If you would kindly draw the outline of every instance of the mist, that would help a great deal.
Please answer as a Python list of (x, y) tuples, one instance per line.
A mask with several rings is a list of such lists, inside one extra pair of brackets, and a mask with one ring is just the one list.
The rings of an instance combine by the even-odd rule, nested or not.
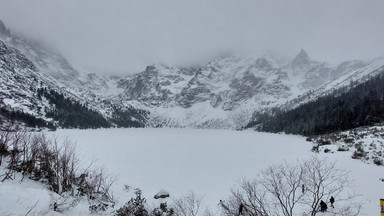
[(97, 0), (12, 0), (0, 0), (0, 18), (11, 31), (41, 40), (60, 51), (76, 69), (103, 74), (130, 74), (140, 72), (148, 65), (155, 63), (186, 66), (204, 64), (213, 59), (224, 54), (258, 55), (267, 54), (288, 58), (293, 57), (303, 47), (313, 59), (334, 63), (355, 59), (367, 59), (384, 56), (384, 1), (380, 0), (363, 1), (359, 0), (324, 0), (320, 1), (310, 0), (243, 0), (239, 1), (229, 0), (165, 0), (161, 1), (151, 0), (113, 0), (109, 1)]

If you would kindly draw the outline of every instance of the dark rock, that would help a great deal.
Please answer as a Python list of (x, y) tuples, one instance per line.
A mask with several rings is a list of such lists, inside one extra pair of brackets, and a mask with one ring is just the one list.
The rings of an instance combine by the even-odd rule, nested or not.
[(167, 192), (163, 190), (159, 191), (154, 197), (154, 199), (163, 199), (171, 196), (170, 195), (168, 192)]

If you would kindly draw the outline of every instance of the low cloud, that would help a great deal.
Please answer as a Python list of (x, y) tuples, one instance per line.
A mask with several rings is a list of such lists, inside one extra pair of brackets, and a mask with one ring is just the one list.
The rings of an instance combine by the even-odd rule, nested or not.
[(384, 1), (378, 0), (367, 1), (355, 0), (325, 0), (321, 1), (309, 0), (305, 1), (301, 0), (244, 0), (240, 1), (226, 0), (166, 0), (160, 1), (150, 0), (142, 1), (134, 0), (130, 1), (120, 0), (109, 1), (97, 0), (68, 0), (64, 1), (54, 0), (18, 0), (12, 1), (0, 0), (0, 17), (11, 30), (36, 38), (40, 38), (63, 52), (64, 56), (76, 67), (92, 72), (108, 74), (131, 74), (144, 70), (145, 66), (158, 62), (173, 65), (184, 65), (203, 64), (224, 53), (240, 53), (246, 55), (260, 55), (266, 53), (286, 57), (294, 56), (301, 48), (305, 48), (312, 57), (316, 59), (334, 62), (351, 59), (364, 59), (384, 56), (384, 30), (383, 26), (384, 14)]

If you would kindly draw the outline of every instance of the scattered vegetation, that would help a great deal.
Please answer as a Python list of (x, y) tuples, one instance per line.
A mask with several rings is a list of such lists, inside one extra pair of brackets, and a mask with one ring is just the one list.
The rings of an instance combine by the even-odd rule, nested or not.
[[(60, 195), (60, 199), (53, 200), (51, 207), (54, 211), (64, 212), (78, 204), (81, 199), (87, 199), (89, 203), (89, 209), (91, 213), (99, 213), (109, 210), (109, 214), (115, 206), (115, 200), (111, 188), (116, 179), (102, 170), (93, 169), (91, 165), (86, 168), (80, 167), (76, 152), (76, 147), (67, 140), (63, 140), (60, 142), (58, 138), (49, 138), (41, 133), (29, 133), (17, 127), (11, 127), (0, 132), (0, 166), (6, 164), (6, 172), (0, 174), (1, 181), (13, 180), (16, 172), (22, 173), (23, 178), (29, 178), (47, 184), (52, 191)], [(331, 195), (338, 199), (338, 208), (333, 210), (334, 215), (359, 215), (361, 204), (354, 201), (357, 196), (354, 192), (346, 170), (337, 169), (335, 164), (314, 158), (306, 161), (299, 161), (294, 164), (286, 163), (267, 167), (254, 179), (245, 179), (232, 189), (226, 207), (221, 210), (226, 215), (238, 215), (240, 203), (244, 205), (244, 215), (258, 216), (277, 215), (291, 216), (301, 214), (314, 216), (319, 214), (318, 208), (321, 200), (328, 201)], [(202, 197), (198, 196), (191, 192), (182, 197), (174, 199), (170, 204), (161, 201), (159, 206), (152, 208), (147, 205), (147, 200), (143, 197), (141, 189), (134, 189), (134, 196), (112, 213), (117, 216), (196, 216), (202, 214), (207, 216), (214, 215), (209, 209), (200, 214), (200, 209)], [(168, 195), (158, 199), (169, 199), (169, 193)], [(376, 163), (383, 163), (379, 159)], [(162, 190), (161, 194), (166, 194)]]
[(135, 189), (135, 193), (136, 197), (135, 198), (131, 198), (129, 201), (116, 211), (115, 215), (118, 216), (149, 216), (149, 214), (145, 206), (146, 202), (146, 198), (142, 198), (142, 191), (139, 189)]
[(332, 145), (336, 147), (337, 151), (344, 151), (342, 152), (350, 151), (352, 159), (358, 159), (364, 162), (371, 163), (375, 164), (380, 166), (383, 165), (384, 155), (384, 126), (375, 126), (371, 127), (362, 127), (347, 131), (341, 132), (337, 132), (329, 134), (309, 137), (308, 141), (315, 143), (311, 151), (317, 152), (324, 151), (325, 153), (330, 152), (325, 150), (331, 148), (328, 146)]
[(197, 216), (199, 212), (202, 199), (202, 198), (190, 191), (183, 197), (179, 198), (174, 201), (174, 212), (179, 216)]
[[(114, 199), (111, 188), (116, 179), (102, 170), (92, 169), (92, 164), (87, 168), (84, 169), (79, 166), (79, 161), (76, 154), (76, 146), (67, 140), (60, 141), (58, 138), (49, 138), (42, 133), (30, 133), (16, 126), (11, 125), (5, 130), (0, 131), (0, 166), (5, 164), (6, 168), (5, 173), (0, 173), (0, 179), (2, 182), (6, 180), (13, 180), (16, 172), (21, 173), (23, 177), (42, 182), (48, 185), (49, 189), (61, 196), (82, 197), (86, 197), (92, 205), (96, 206), (109, 207), (114, 205)], [(58, 211), (65, 209), (64, 205), (68, 206), (68, 202), (54, 202), (53, 208)], [(77, 199), (71, 199), (72, 204)], [(7, 163), (3, 163), (5, 158)]]

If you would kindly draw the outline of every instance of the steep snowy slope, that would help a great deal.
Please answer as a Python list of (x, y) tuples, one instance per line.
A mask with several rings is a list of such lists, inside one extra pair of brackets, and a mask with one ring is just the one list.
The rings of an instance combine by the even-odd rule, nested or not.
[(229, 57), (213, 60), (203, 67), (193, 68), (178, 68), (161, 65), (148, 66), (146, 70), (132, 77), (118, 82), (125, 91), (119, 96), (125, 101), (135, 101), (142, 107), (151, 111), (149, 125), (158, 126), (210, 128), (239, 128), (248, 122), (252, 115), (269, 111), (275, 108), (290, 108), (322, 95), (334, 89), (349, 85), (353, 82), (359, 83), (366, 77), (375, 74), (377, 69), (384, 66), (383, 58), (368, 62), (360, 61), (350, 61), (334, 66), (324, 62), (320, 62), (310, 59), (306, 51), (302, 50), (293, 60), (286, 62), (279, 61), (269, 56), (242, 58), (244, 57)]
[[(58, 54), (34, 42), (29, 41), (24, 38), (13, 35), (5, 28), (4, 24), (0, 20), (0, 79), (1, 83), (0, 90), (0, 104), (2, 109), (27, 113), (47, 121), (52, 121), (51, 116), (47, 116), (48, 112), (53, 113), (52, 109), (68, 109), (68, 107), (79, 107), (86, 112), (98, 113), (99, 117), (111, 122), (111, 125), (123, 126), (144, 125), (146, 111), (137, 110), (129, 104), (120, 101), (113, 98), (121, 91), (117, 86), (118, 78), (105, 77), (94, 74), (88, 74), (74, 70), (67, 61)], [(42, 91), (49, 92), (66, 100), (67, 106), (59, 108), (57, 103), (63, 103), (58, 101), (54, 102), (52, 97), (47, 98), (48, 94), (38, 94), (38, 92), (42, 93)]]
[(246, 111), (247, 115), (242, 117), (243, 112), (240, 110), (247, 110), (253, 106), (262, 106), (269, 103), (277, 103), (279, 99), (290, 97), (289, 87), (287, 84), (287, 74), (281, 70), (275, 63), (265, 58), (251, 58), (229, 57), (228, 58), (218, 59), (211, 62), (204, 67), (187, 69), (181, 68), (168, 67), (161, 65), (156, 65), (150, 66), (144, 71), (131, 78), (121, 82), (120, 85), (125, 88), (124, 92), (120, 97), (126, 100), (134, 100), (151, 110), (153, 124), (163, 124), (171, 126), (214, 127), (232, 127), (250, 116), (246, 116), (252, 112)]
[(382, 72), (384, 68), (384, 58), (379, 58), (369, 61), (352, 61), (344, 62), (331, 69), (330, 72), (329, 79), (327, 80), (316, 88), (314, 88), (299, 95), (293, 100), (289, 101), (280, 108), (284, 109), (291, 109), (296, 107), (301, 104), (305, 103), (330, 93), (338, 89), (344, 89), (346, 91), (362, 82), (366, 81), (370, 78), (375, 76)]
[[(1, 87), (0, 95), (1, 103), (10, 106), (14, 108), (18, 108), (26, 112), (33, 110), (39, 109), (37, 104), (34, 102), (35, 97), (34, 93), (40, 86), (49, 85), (42, 82), (42, 76), (37, 71), (37, 69), (32, 62), (28, 60), (25, 56), (18, 51), (18, 50), (7, 47), (1, 40), (0, 43), (0, 69), (1, 77), (0, 75)], [(45, 80), (48, 82), (51, 80)]]
[(268, 112), (276, 108), (283, 109), (291, 109), (298, 105), (314, 99), (335, 89), (359, 83), (376, 74), (379, 69), (384, 66), (384, 59), (377, 59), (370, 61), (349, 61), (336, 65), (312, 60), (303, 48), (296, 57), (289, 61), (282, 61), (270, 56), (252, 57), (232, 56), (213, 60), (204, 66), (185, 68), (157, 64), (149, 66), (143, 71), (131, 77), (123, 78), (112, 78), (75, 70), (63, 57), (39, 44), (11, 34), (0, 21), (0, 38), (2, 50), (1, 75), (2, 82), (1, 86), (2, 104), (13, 109), (20, 109), (26, 112), (43, 118), (45, 113), (43, 108), (50, 107), (49, 101), (40, 100), (36, 94), (38, 88), (49, 88), (81, 104), (87, 108), (97, 112), (114, 125), (127, 126), (132, 122), (141, 126), (160, 127), (227, 128), (239, 128), (247, 124), (250, 120), (261, 113)]

